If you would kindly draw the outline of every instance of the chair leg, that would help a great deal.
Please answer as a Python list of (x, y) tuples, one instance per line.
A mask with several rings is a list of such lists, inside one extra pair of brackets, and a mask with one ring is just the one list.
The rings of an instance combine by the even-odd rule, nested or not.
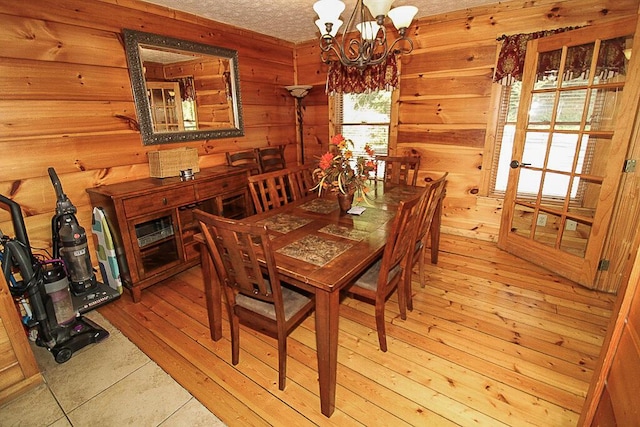
[(278, 370), (279, 374), (279, 390), (284, 390), (286, 381), (286, 373), (287, 351), (287, 338), (286, 334), (278, 336), (278, 361), (279, 366)]
[(232, 351), (232, 364), (236, 366), (239, 362), (239, 319), (237, 315), (232, 315), (230, 322), (231, 335)]
[(406, 307), (408, 311), (413, 311), (412, 287), (412, 281), (413, 263), (410, 263), (411, 267), (407, 268), (407, 273), (403, 279), (401, 284), (405, 289), (405, 293)]
[(421, 288), (424, 288), (426, 284), (425, 279), (425, 263), (424, 259), (425, 257), (424, 248), (424, 244), (423, 246), (419, 252), (419, 258), (418, 262), (419, 266), (419, 274), (420, 284)]
[(443, 197), (441, 197), (436, 207), (432, 221), (430, 229), (431, 260), (431, 264), (437, 264), (438, 262), (439, 245), (440, 237), (441, 220), (442, 212), (442, 201)]
[(397, 285), (397, 291), (399, 308), (400, 316), (402, 320), (406, 320), (407, 316), (407, 308), (409, 303), (410, 295), (410, 291), (407, 290), (406, 281), (407, 283), (406, 277), (410, 277), (410, 270), (408, 271), (408, 275), (406, 271), (403, 271), (402, 275)]
[(384, 317), (384, 299), (380, 302), (376, 301), (375, 312), (377, 332), (379, 341), (380, 351), (386, 352), (387, 350), (386, 333)]

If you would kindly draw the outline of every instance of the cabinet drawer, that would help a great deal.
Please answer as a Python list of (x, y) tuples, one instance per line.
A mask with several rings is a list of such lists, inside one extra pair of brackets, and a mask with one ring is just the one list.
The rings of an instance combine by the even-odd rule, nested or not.
[(131, 217), (154, 212), (171, 207), (177, 207), (195, 202), (195, 196), (193, 186), (189, 186), (168, 192), (161, 192), (125, 199), (123, 201), (126, 217)]
[(245, 175), (235, 176), (207, 181), (199, 182), (196, 183), (196, 190), (198, 195), (198, 199), (202, 200), (220, 195), (229, 191), (245, 187), (247, 183)]

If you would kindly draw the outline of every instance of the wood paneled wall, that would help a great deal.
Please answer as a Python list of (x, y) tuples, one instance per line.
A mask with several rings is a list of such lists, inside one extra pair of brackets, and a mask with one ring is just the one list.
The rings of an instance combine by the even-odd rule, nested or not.
[[(50, 225), (56, 204), (55, 192), (47, 173), (47, 167), (55, 167), (65, 192), (78, 209), (78, 220), (89, 231), (91, 227), (91, 208), (85, 188), (149, 176), (147, 151), (185, 146), (198, 148), (201, 168), (226, 162), (224, 152), (269, 145), (288, 144), (286, 155), (289, 163), (297, 163), (295, 102), (283, 86), (294, 84), (294, 45), (276, 39), (153, 5), (129, 0), (31, 0), (27, 2), (0, 0), (0, 150), (2, 161), (0, 168), (0, 193), (13, 199), (24, 208), (30, 241), (36, 247), (50, 248), (51, 233)], [(123, 27), (238, 50), (241, 92), (246, 136), (157, 146), (143, 146), (138, 132), (130, 128), (128, 122), (117, 116), (136, 118), (125, 53), (120, 35)], [(0, 229), (11, 235), (6, 216), (0, 216)]]
[[(501, 213), (501, 199), (486, 197), (493, 144), (493, 138), (498, 89), (492, 82), (492, 75), (499, 48), (496, 38), (503, 34), (529, 33), (535, 31), (565, 27), (590, 25), (637, 15), (639, 2), (635, 0), (578, 0), (556, 1), (549, 0), (529, 1), (519, 0), (465, 10), (418, 20), (410, 29), (414, 47), (413, 53), (402, 57), (397, 129), (392, 129), (397, 139), (391, 142), (390, 152), (401, 153), (415, 149), (422, 157), (420, 179), (440, 176), (445, 170), (449, 172), (447, 192), (444, 209), (443, 232), (487, 240), (497, 240)], [(323, 93), (327, 68), (319, 59), (319, 48), (315, 40), (296, 46), (298, 83), (317, 86), (312, 93)], [(327, 105), (314, 101), (307, 109), (305, 119), (305, 141), (327, 141), (329, 129)]]
[[(297, 162), (295, 103), (283, 86), (296, 83), (314, 85), (309, 95), (303, 99), (305, 156), (308, 164), (326, 150), (329, 136), (328, 97), (325, 92), (326, 66), (320, 62), (317, 40), (294, 45), (262, 35), (135, 0), (31, 0), (27, 2), (0, 0), (0, 152), (3, 160), (0, 170), (0, 193), (16, 200), (25, 210), (29, 236), (34, 246), (50, 247), (50, 221), (55, 209), (55, 195), (46, 168), (55, 167), (66, 193), (79, 210), (78, 217), (84, 228), (91, 228), (91, 209), (85, 188), (148, 176), (147, 151), (177, 146), (143, 146), (138, 132), (119, 116), (136, 117), (124, 50), (120, 38), (121, 28), (129, 28), (238, 50), (245, 132), (245, 137), (179, 143), (199, 149), (200, 168), (223, 163), (225, 151), (287, 143), (287, 161)], [(497, 90), (491, 79), (498, 49), (498, 35), (599, 23), (637, 14), (640, 0), (516, 0), (420, 19), (411, 29), (415, 50), (403, 58), (400, 91), (396, 104), (398, 121), (392, 130), (391, 152), (400, 153), (413, 149), (422, 155), (420, 180), (450, 171), (443, 223), (443, 232), (496, 241), (501, 211), (501, 199), (486, 197)], [(0, 229), (6, 229), (6, 217), (0, 217)]]

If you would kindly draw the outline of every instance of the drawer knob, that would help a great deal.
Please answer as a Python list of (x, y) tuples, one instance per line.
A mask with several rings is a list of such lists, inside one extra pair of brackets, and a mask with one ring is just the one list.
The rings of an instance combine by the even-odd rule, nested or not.
[(168, 202), (167, 198), (163, 197), (162, 199), (162, 203), (163, 205), (167, 205), (168, 203)]

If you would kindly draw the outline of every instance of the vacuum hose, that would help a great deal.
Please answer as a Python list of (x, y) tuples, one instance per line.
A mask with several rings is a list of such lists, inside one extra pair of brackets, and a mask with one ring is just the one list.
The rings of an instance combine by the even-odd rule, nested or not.
[(52, 336), (47, 314), (41, 294), (40, 286), (42, 282), (42, 278), (35, 274), (31, 263), (31, 259), (20, 242), (12, 240), (4, 243), (5, 249), (3, 260), (3, 273), (5, 277), (9, 277), (11, 272), (11, 265), (17, 265), (22, 276), (32, 308), (33, 317), (41, 326), (40, 330), (44, 344), (49, 348), (53, 348), (56, 344), (56, 340)]

